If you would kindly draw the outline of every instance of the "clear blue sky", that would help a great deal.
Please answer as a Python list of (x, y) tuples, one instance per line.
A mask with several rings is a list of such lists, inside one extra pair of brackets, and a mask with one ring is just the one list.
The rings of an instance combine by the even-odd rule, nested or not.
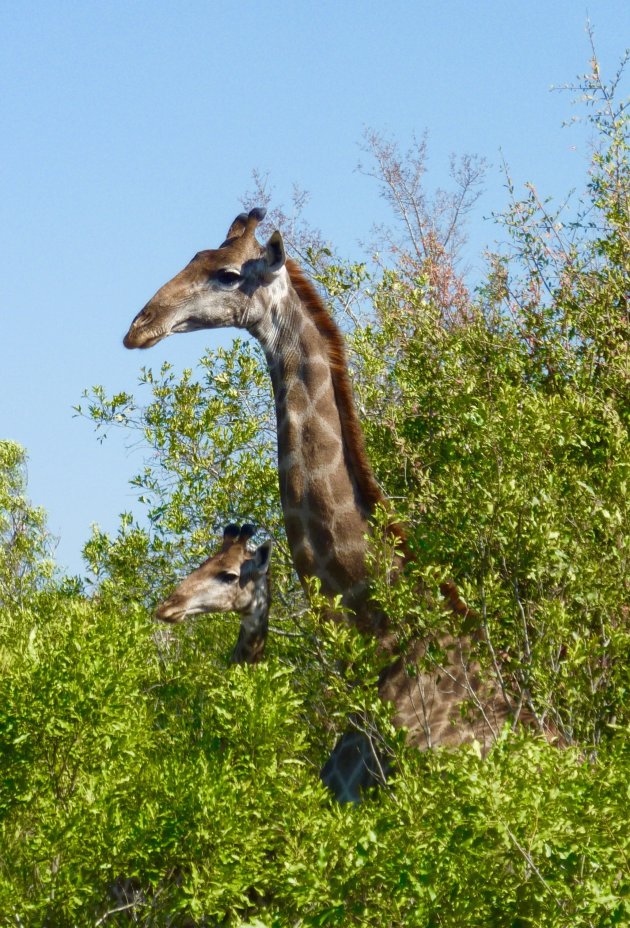
[[(169, 339), (146, 354), (124, 351), (120, 340), (133, 316), (153, 292), (200, 248), (217, 246), (251, 184), (252, 168), (269, 172), (279, 201), (288, 202), (293, 181), (312, 193), (306, 218), (350, 257), (375, 221), (387, 218), (372, 181), (355, 171), (364, 126), (391, 133), (406, 147), (414, 133), (429, 132), (431, 183), (444, 182), (450, 152), (483, 154), (492, 165), (484, 195), (472, 219), (473, 242), (478, 249), (496, 235), (484, 217), (506, 205), (499, 168), (502, 151), (518, 184), (532, 180), (542, 193), (559, 196), (584, 182), (585, 131), (560, 126), (572, 113), (569, 96), (548, 91), (586, 71), (590, 52), (585, 30), (587, 7), (578, 0), (440, 0), (390, 3), (353, 0), (272, 4), (265, 2), (121, 2), (14, 2), (0, 3), (0, 296), (2, 387), (0, 394), (0, 437), (15, 439), (29, 450), (29, 496), (48, 511), (50, 529), (59, 539), (57, 561), (74, 572), (82, 572), (80, 551), (93, 521), (114, 532), (120, 512), (131, 507), (134, 495), (126, 482), (141, 462), (115, 435), (100, 446), (87, 422), (72, 417), (83, 388), (101, 382), (107, 390), (134, 390), (140, 364), (158, 367), (165, 358), (189, 367), (218, 338), (209, 332)], [(588, 7), (604, 72), (614, 71), (630, 38), (629, 0), (590, 0)]]

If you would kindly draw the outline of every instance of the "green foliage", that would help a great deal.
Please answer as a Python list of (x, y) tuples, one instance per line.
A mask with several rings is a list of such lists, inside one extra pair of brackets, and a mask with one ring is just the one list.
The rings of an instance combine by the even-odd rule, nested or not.
[(26, 497), (26, 453), (16, 442), (0, 440), (0, 604), (21, 602), (26, 595), (51, 576), (53, 563), (48, 557), (50, 544), (46, 530), (43, 510), (32, 506)]
[[(450, 569), (485, 622), (494, 654), (500, 656), (505, 681), (543, 717), (551, 717), (567, 741), (598, 744), (614, 724), (627, 724), (629, 633), (628, 625), (630, 433), (630, 318), (628, 314), (630, 247), (627, 115), (609, 106), (610, 94), (601, 92), (605, 105), (594, 121), (605, 137), (592, 165), (588, 203), (581, 204), (567, 240), (561, 223), (530, 187), (525, 200), (514, 202), (503, 218), (510, 235), (511, 251), (492, 258), (488, 279), (462, 318), (445, 322), (443, 308), (432, 298), (426, 277), (410, 278), (386, 272), (374, 297), (376, 321), (354, 331), (352, 343), (358, 374), (356, 381), (370, 456), (380, 478), (402, 510), (419, 567)], [(599, 78), (593, 75), (586, 83), (595, 92)], [(408, 602), (397, 614), (401, 622), (408, 613)]]
[[(378, 411), (366, 428), (372, 460), (392, 495), (404, 499), (404, 517), (411, 530), (410, 542), (420, 563), (450, 565), (477, 610), (485, 616), (497, 651), (508, 652), (518, 686), (537, 692), (540, 711), (550, 710), (567, 735), (599, 740), (603, 727), (624, 709), (626, 691), (623, 681), (628, 650), (627, 578), (630, 574), (628, 483), (630, 473), (628, 431), (623, 422), (627, 392), (612, 398), (599, 382), (533, 383), (527, 346), (482, 313), (464, 327), (444, 331), (431, 308), (421, 305), (415, 292), (407, 295), (402, 318), (394, 289), (379, 294), (387, 303), (387, 318), (380, 331), (370, 327), (356, 334), (355, 347), (372, 376), (359, 380), (364, 407)], [(413, 318), (413, 333), (404, 331), (407, 318)]]
[[(203, 925), (314, 928), (318, 926), (610, 928), (630, 922), (629, 846), (628, 591), (629, 368), (628, 355), (629, 179), (626, 117), (595, 71), (582, 82), (599, 140), (585, 201), (566, 222), (530, 188), (502, 217), (510, 246), (490, 259), (487, 279), (473, 297), (456, 277), (447, 244), (434, 238), (425, 252), (401, 253), (390, 270), (343, 264), (321, 245), (305, 252), (347, 328), (353, 378), (371, 462), (404, 520), (416, 561), (395, 584), (390, 583), (391, 541), (373, 532), (374, 591), (401, 636), (422, 634), (447, 622), (434, 592), (450, 574), (481, 616), (492, 647), (481, 656), (536, 713), (556, 724), (568, 746), (560, 750), (524, 733), (504, 732), (483, 761), (477, 746), (421, 754), (407, 747), (375, 693), (382, 655), (342, 619), (340, 603), (323, 599), (315, 581), (305, 596), (297, 587), (284, 537), (277, 488), (273, 405), (263, 357), (249, 342), (205, 354), (194, 371), (142, 370), (139, 398), (93, 388), (82, 411), (103, 434), (117, 426), (148, 449), (147, 460), (133, 482), (147, 518), (124, 514), (115, 538), (96, 528), (84, 551), (93, 579), (89, 597), (71, 581), (53, 581), (42, 513), (25, 499), (24, 453), (12, 443), (0, 442), (0, 926)], [(226, 521), (247, 521), (274, 538), (272, 627), (267, 660), (257, 667), (227, 665), (237, 628), (232, 616), (206, 616), (174, 629), (155, 628), (150, 611), (177, 577), (204, 559)], [(376, 736), (394, 771), (390, 782), (355, 808), (334, 804), (317, 773), (350, 718)]]
[[(628, 918), (627, 852), (628, 755), (619, 739), (593, 763), (524, 737), (502, 739), (485, 762), (473, 750), (422, 755), (397, 744), (397, 777), (385, 793), (357, 807), (340, 807), (331, 802), (317, 778), (317, 716), (287, 663), (274, 659), (257, 667), (227, 667), (217, 659), (217, 619), (201, 621), (158, 642), (140, 607), (121, 611), (69, 595), (47, 593), (13, 619), (4, 611), (0, 644), (0, 761), (3, 773), (0, 795), (0, 909), (9, 925), (86, 925), (127, 923), (114, 910), (135, 900), (134, 923), (149, 925), (218, 924), (317, 925), (616, 925)], [(332, 625), (334, 650), (357, 663), (363, 659), (358, 637)]]

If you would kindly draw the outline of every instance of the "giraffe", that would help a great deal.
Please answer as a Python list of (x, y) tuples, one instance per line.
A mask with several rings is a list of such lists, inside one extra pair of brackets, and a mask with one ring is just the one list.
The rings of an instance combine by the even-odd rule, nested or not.
[[(387, 505), (367, 458), (363, 435), (353, 398), (342, 335), (315, 288), (296, 263), (287, 257), (281, 233), (276, 230), (262, 247), (255, 236), (266, 210), (258, 208), (237, 215), (219, 249), (201, 251), (154, 295), (134, 319), (123, 341), (126, 348), (149, 348), (171, 334), (233, 326), (247, 330), (262, 345), (271, 378), (276, 410), (280, 494), (288, 543), (299, 579), (318, 577), (325, 596), (340, 595), (344, 606), (360, 630), (377, 636), (385, 648), (393, 648), (386, 615), (371, 601), (366, 560), (370, 519), (378, 505)], [(481, 684), (478, 665), (470, 659), (474, 636), (454, 639), (445, 634), (437, 639), (445, 660), (434, 662), (427, 642), (416, 642), (406, 655), (396, 657), (379, 682), (381, 696), (395, 705), (395, 723), (407, 727), (410, 741), (421, 748), (478, 740), (486, 750), (504, 723), (520, 714), (521, 721), (529, 721), (523, 706), (517, 706), (499, 685)], [(364, 783), (371, 747), (359, 744), (353, 734), (338, 744), (323, 771), (323, 778), (337, 795), (356, 800), (359, 793), (348, 782)], [(446, 603), (453, 612), (466, 615), (468, 609), (451, 582), (440, 587)], [(406, 671), (411, 661), (423, 666), (413, 678)]]
[(221, 549), (183, 579), (169, 597), (156, 608), (155, 617), (161, 621), (180, 624), (188, 616), (203, 613), (239, 612), (240, 616), (239, 635), (230, 659), (232, 663), (257, 663), (263, 658), (268, 632), (268, 617), (271, 599), (268, 572), (272, 544), (270, 540), (263, 543), (251, 554), (246, 547), (255, 530), (252, 525), (246, 524), (241, 527), (231, 524), (224, 529)]

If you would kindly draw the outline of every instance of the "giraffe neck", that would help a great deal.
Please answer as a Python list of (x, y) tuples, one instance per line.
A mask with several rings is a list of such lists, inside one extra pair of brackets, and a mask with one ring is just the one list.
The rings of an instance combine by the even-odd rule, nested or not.
[(322, 591), (328, 595), (342, 594), (345, 604), (361, 615), (366, 611), (365, 535), (368, 529), (368, 520), (376, 503), (384, 500), (366, 458), (361, 430), (353, 401), (341, 334), (312, 285), (291, 262), (287, 262), (290, 284), (251, 331), (260, 341), (265, 352), (272, 380), (276, 407), (280, 492), (288, 541), (296, 569), (301, 579), (312, 576), (320, 578)]
[(268, 619), (270, 607), (270, 592), (267, 577), (257, 592), (251, 607), (247, 612), (241, 614), (241, 618), (238, 638), (230, 659), (231, 663), (257, 663), (263, 658), (268, 635)]

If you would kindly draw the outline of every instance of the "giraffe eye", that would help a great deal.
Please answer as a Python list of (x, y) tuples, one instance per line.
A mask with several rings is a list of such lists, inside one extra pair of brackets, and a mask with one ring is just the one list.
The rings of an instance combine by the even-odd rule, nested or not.
[(234, 289), (241, 281), (241, 275), (234, 271), (226, 269), (221, 269), (215, 273), (214, 278), (221, 287), (228, 289)]
[(217, 577), (220, 583), (231, 584), (235, 582), (239, 579), (239, 576), (240, 575), (225, 571), (218, 574)]

